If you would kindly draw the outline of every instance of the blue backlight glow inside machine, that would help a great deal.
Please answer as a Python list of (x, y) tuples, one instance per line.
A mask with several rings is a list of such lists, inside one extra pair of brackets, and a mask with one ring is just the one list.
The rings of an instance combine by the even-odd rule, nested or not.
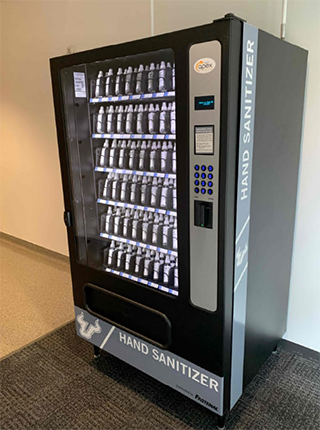
[(194, 109), (197, 110), (213, 110), (214, 108), (214, 95), (209, 95), (207, 96), (201, 96), (195, 97), (195, 104)]

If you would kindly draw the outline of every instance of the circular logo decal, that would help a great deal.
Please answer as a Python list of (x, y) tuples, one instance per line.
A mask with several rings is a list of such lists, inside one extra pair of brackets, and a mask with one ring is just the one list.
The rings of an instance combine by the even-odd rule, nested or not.
[(194, 66), (194, 70), (198, 73), (202, 73), (202, 74), (211, 72), (212, 71), (213, 71), (216, 65), (215, 61), (211, 58), (202, 58), (195, 62)]

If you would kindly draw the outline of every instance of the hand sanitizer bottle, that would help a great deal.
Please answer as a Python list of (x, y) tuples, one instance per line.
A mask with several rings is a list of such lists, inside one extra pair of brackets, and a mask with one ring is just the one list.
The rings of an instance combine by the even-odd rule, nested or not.
[(176, 142), (174, 142), (173, 150), (172, 155), (172, 172), (175, 173), (176, 173)]
[(119, 149), (117, 144), (117, 140), (115, 138), (112, 142), (112, 144), (109, 153), (109, 166), (114, 168), (117, 166), (118, 160)]
[(177, 219), (175, 216), (174, 226), (172, 231), (173, 245), (173, 250), (177, 250), (178, 249), (178, 245), (177, 230)]
[(120, 199), (121, 182), (121, 178), (119, 174), (116, 173), (114, 179), (112, 183), (112, 200), (117, 201)]
[(111, 197), (111, 188), (113, 177), (114, 176), (113, 173), (109, 173), (106, 178), (103, 190), (103, 195), (101, 196), (105, 199), (110, 199)]
[(166, 215), (164, 219), (163, 231), (162, 238), (162, 246), (166, 248), (168, 247), (168, 239), (169, 221), (169, 217)]
[(99, 71), (98, 76), (96, 80), (95, 91), (95, 96), (96, 98), (101, 97), (103, 97), (103, 86), (104, 76), (102, 71)]
[(165, 62), (163, 61), (161, 61), (159, 73), (159, 83), (158, 88), (159, 86), (159, 91), (162, 92), (166, 90), (165, 80), (166, 70)]
[(124, 78), (123, 69), (120, 67), (119, 67), (116, 78), (115, 83), (115, 94), (116, 96), (123, 95), (124, 93)]
[(174, 101), (172, 104), (172, 105), (170, 113), (170, 129), (171, 133), (175, 135), (176, 133), (176, 106)]
[(115, 248), (115, 241), (112, 240), (111, 243), (110, 247), (108, 251), (107, 265), (110, 267), (114, 266), (114, 254), (116, 249)]
[(117, 127), (117, 133), (124, 133), (125, 127), (125, 120), (124, 109), (123, 105), (120, 105), (117, 114), (117, 119), (116, 123)]
[(167, 170), (167, 164), (168, 148), (167, 143), (164, 141), (162, 145), (161, 154), (161, 172), (166, 172)]
[(126, 209), (125, 214), (123, 221), (123, 236), (126, 237), (130, 237), (131, 235), (131, 231), (132, 217), (130, 210), (131, 209)]
[(114, 94), (114, 79), (113, 70), (111, 67), (107, 73), (106, 72), (105, 79), (105, 94), (107, 97), (115, 95)]
[(176, 262), (174, 269), (174, 287), (177, 288), (178, 288), (179, 285), (178, 280), (178, 259), (177, 257)]
[(152, 63), (151, 62), (150, 67), (148, 74), (148, 89), (147, 87), (148, 93), (153, 93), (157, 91), (158, 83), (159, 68), (156, 68), (154, 63)]
[(110, 151), (109, 141), (110, 140), (106, 139), (101, 150), (100, 159), (99, 163), (101, 167), (107, 167), (109, 163), (109, 149)]
[(114, 133), (116, 128), (116, 116), (113, 105), (112, 104), (109, 108), (107, 116), (107, 133)]
[(113, 210), (111, 206), (109, 206), (106, 216), (105, 221), (105, 232), (109, 234), (112, 234), (113, 232)]
[(133, 115), (134, 111), (133, 106), (131, 103), (128, 108), (127, 115), (126, 114), (125, 128), (125, 132), (128, 134), (130, 134), (134, 132), (133, 127)]
[(165, 178), (163, 184), (162, 191), (161, 189), (161, 194), (160, 207), (163, 208), (167, 208), (168, 204), (167, 199), (167, 195), (169, 183), (167, 178)]
[(175, 212), (177, 209), (177, 197), (176, 178), (173, 183), (172, 196), (172, 204), (173, 202), (172, 207)]
[(131, 268), (131, 260), (133, 256), (133, 254), (132, 245), (128, 245), (128, 246), (125, 257), (125, 271), (129, 273), (132, 271)]
[(114, 234), (118, 236), (121, 235), (121, 215), (122, 217), (121, 209), (119, 208), (116, 209), (116, 214), (114, 216)]
[(166, 134), (167, 130), (167, 117), (168, 109), (166, 103), (167, 102), (163, 102), (161, 107), (160, 118), (159, 132), (162, 134)]
[(105, 111), (103, 106), (101, 106), (98, 113), (97, 118), (96, 130), (98, 134), (104, 133), (105, 131), (105, 122), (106, 118)]

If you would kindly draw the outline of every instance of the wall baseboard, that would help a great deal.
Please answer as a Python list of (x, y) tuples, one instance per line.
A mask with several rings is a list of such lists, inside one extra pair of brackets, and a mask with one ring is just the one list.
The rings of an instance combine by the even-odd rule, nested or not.
[(0, 231), (0, 239), (3, 239), (37, 252), (47, 255), (48, 257), (52, 257), (60, 260), (61, 261), (70, 263), (69, 262), (69, 256), (67, 256), (40, 246), (27, 241), (8, 234)]
[(320, 363), (320, 353), (317, 351), (308, 348), (298, 344), (292, 342), (285, 339), (281, 339), (278, 345), (280, 348), (288, 352), (293, 353), (300, 356), (318, 363)]

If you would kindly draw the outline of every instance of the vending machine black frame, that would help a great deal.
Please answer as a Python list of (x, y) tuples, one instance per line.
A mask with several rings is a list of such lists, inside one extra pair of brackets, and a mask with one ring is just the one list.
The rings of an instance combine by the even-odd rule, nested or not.
[[(239, 91), (240, 73), (241, 35), (242, 30), (240, 21), (231, 19), (173, 33), (74, 54), (51, 60), (52, 81), (54, 96), (65, 210), (72, 217), (67, 229), (73, 284), (74, 301), (77, 306), (85, 309), (83, 286), (91, 283), (164, 313), (170, 319), (172, 330), (171, 351), (208, 370), (221, 375), (228, 375), (227, 370), (230, 366), (230, 344), (232, 313), (232, 296), (235, 201)], [(165, 48), (172, 48), (175, 54), (177, 82), (176, 89), (177, 123), (177, 174), (178, 178), (177, 189), (179, 197), (178, 204), (179, 277), (181, 286), (179, 296), (173, 298), (166, 294), (146, 288), (98, 271), (78, 263), (74, 232), (72, 222), (73, 214), (70, 178), (69, 172), (60, 78), (61, 69), (74, 65), (114, 58), (119, 56), (132, 55)], [(185, 185), (189, 180), (188, 154), (185, 146), (189, 140), (188, 123), (188, 51), (191, 44), (214, 39), (220, 41), (222, 48), (222, 84), (221, 141), (222, 142), (220, 159), (221, 167), (220, 193), (219, 242), (219, 278), (218, 308), (215, 313), (206, 312), (191, 305), (189, 286), (189, 237), (186, 233), (189, 228), (189, 193)], [(225, 390), (225, 404), (229, 403), (228, 390)]]

